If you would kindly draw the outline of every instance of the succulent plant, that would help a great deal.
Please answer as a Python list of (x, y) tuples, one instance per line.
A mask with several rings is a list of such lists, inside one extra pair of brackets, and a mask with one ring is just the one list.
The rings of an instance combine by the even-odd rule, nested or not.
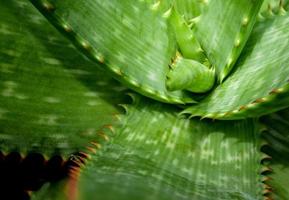
[[(289, 1), (277, 0), (81, 0), (74, 1), (64, 0), (2, 0), (0, 4), (0, 137), (0, 171), (10, 170), (14, 178), (5, 175), (4, 188), (13, 187), (17, 181), (26, 192), (32, 190), (31, 199), (102, 199), (161, 199), (215, 199), (227, 200), (289, 199), (288, 181), (289, 135), (289, 82)], [(10, 193), (9, 199), (16, 198)]]

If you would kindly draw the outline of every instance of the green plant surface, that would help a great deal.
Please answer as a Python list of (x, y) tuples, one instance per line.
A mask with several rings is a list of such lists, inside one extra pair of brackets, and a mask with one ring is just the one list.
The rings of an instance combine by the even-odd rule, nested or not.
[(187, 109), (183, 112), (196, 116), (220, 119), (239, 119), (249, 117), (255, 117), (279, 110), (288, 106), (288, 76), (289, 72), (288, 61), (288, 51), (289, 43), (288, 39), (289, 35), (289, 20), (288, 13), (285, 15), (278, 15), (260, 22), (256, 25), (242, 54), (236, 65), (236, 69), (228, 78), (225, 82), (215, 88), (212, 93), (198, 104)]
[(196, 61), (189, 59), (179, 58), (178, 57), (172, 65), (171, 64), (171, 69), (167, 76), (167, 86), (168, 90), (177, 90), (184, 89), (197, 93), (203, 93), (209, 91), (214, 86), (215, 80), (215, 74), (213, 69), (210, 69), (206, 66)]
[(33, 151), (44, 153), (49, 156), (55, 153), (61, 154), (66, 157), (70, 154), (81, 150), (85, 151), (84, 147), (102, 131), (108, 132), (108, 128), (102, 126), (107, 125), (109, 127), (117, 121), (112, 114), (120, 112), (116, 105), (122, 101), (121, 91), (126, 89), (110, 78), (94, 64), (85, 59), (55, 30), (49, 24), (33, 6), (30, 2), (3, 0), (0, 7), (0, 72), (0, 147), (3, 152), (18, 151), (25, 153)]
[[(201, 0), (88, 0), (69, 1), (63, 0), (19, 0), (1, 0), (0, 8), (0, 168), (11, 151), (15, 154), (15, 164), (27, 167), (32, 158), (37, 157), (39, 166), (46, 169), (52, 177), (39, 191), (31, 193), (31, 200), (80, 200), (101, 199), (187, 200), (284, 200), (288, 199), (289, 150), (288, 145), (289, 111), (281, 109), (289, 107), (288, 63), (289, 29), (288, 1), (258, 0), (225, 1)], [(68, 176), (60, 181), (55, 181), (59, 174), (52, 175), (46, 157), (58, 155), (56, 165), (62, 167), (55, 173), (69, 169)], [(37, 173), (47, 178), (45, 173), (33, 166), (35, 173), (23, 175), (23, 180), (31, 175), (38, 181)], [(22, 155), (35, 154), (24, 160)], [(26, 171), (20, 169), (16, 176)], [(0, 199), (5, 198), (0, 191)], [(135, 91), (130, 91), (127, 86)]]
[(270, 178), (267, 182), (267, 186), (269, 191), (271, 190), (273, 192), (269, 195), (274, 199), (279, 200), (288, 199), (289, 195), (289, 181), (288, 183), (289, 175), (289, 132), (288, 134), (289, 126), (289, 110), (287, 109), (274, 114), (272, 114), (263, 118), (262, 121), (267, 127), (267, 131), (263, 135), (266, 139), (268, 143), (266, 151), (272, 158), (272, 159), (269, 165), (272, 170), (272, 174), (270, 174)]
[(215, 199), (257, 199), (260, 191), (261, 183), (259, 175), (260, 171), (260, 153), (258, 149), (258, 127), (252, 120), (231, 122), (216, 122), (181, 119), (177, 117), (177, 112), (170, 107), (144, 99), (135, 97), (135, 101), (132, 106), (128, 106), (128, 113), (123, 120), (123, 128), (117, 131), (111, 143), (94, 155), (91, 155), (91, 159), (80, 171), (80, 176), (78, 177), (79, 199), (93, 199), (96, 195), (100, 199), (211, 199), (213, 194)]
[(289, 169), (289, 165), (288, 160), (284, 160), (284, 157), (280, 157), (279, 160), (276, 161), (271, 165), (273, 170), (274, 170), (271, 176), (272, 180), (269, 181), (269, 185), (270, 184), (273, 191), (271, 195), (273, 199), (280, 200), (284, 200), (288, 199), (289, 194), (288, 185), (288, 181), (289, 175), (288, 177)]
[[(233, 3), (209, 2), (204, 11), (195, 22), (193, 28), (200, 43), (214, 68), (219, 78), (223, 79), (233, 66), (235, 70), (223, 83), (219, 85), (203, 100), (198, 104), (192, 106), (184, 111), (192, 116), (200, 116), (204, 118), (229, 119), (240, 119), (248, 117), (257, 117), (287, 107), (287, 87), (286, 80), (288, 72), (286, 65), (287, 33), (288, 13), (281, 12), (276, 16), (266, 19), (255, 26), (252, 34), (251, 32), (262, 1), (248, 3), (244, 0)], [(175, 103), (195, 102), (198, 97), (181, 90), (169, 92), (166, 87), (166, 78), (171, 60), (176, 50), (176, 42), (171, 29), (163, 15), (163, 10), (173, 4), (169, 1), (151, 3), (139, 1), (134, 1), (133, 7), (131, 2), (124, 3), (115, 0), (105, 3), (97, 1), (78, 1), (74, 3), (63, 1), (51, 1), (32, 0), (35, 6), (62, 32), (68, 37), (90, 58), (106, 64), (102, 67), (112, 72), (116, 78), (131, 88), (147, 96), (164, 102)], [(206, 28), (215, 27), (208, 21), (212, 14), (222, 8), (228, 8), (228, 13), (222, 12), (213, 19), (219, 31), (209, 31), (210, 34), (205, 34)], [(250, 34), (250, 39), (236, 65), (234, 65), (245, 44)], [(115, 30), (121, 34), (112, 34), (106, 30)], [(229, 64), (223, 63), (232, 55), (233, 57)], [(280, 49), (269, 54), (270, 49)], [(212, 43), (210, 43), (208, 38), (211, 33)], [(219, 65), (215, 63), (214, 59), (220, 61)], [(280, 66), (277, 70), (273, 69), (276, 65)], [(224, 42), (216, 42), (225, 38)], [(285, 12), (285, 7), (279, 6)], [(91, 20), (81, 20), (87, 17)], [(225, 26), (219, 26), (220, 22)], [(153, 76), (156, 80), (150, 80)], [(230, 16), (225, 20), (226, 15)], [(234, 26), (230, 26), (231, 22)]]
[(221, 83), (231, 70), (243, 49), (256, 21), (260, 8), (264, 0), (242, 0), (236, 1), (220, 0), (216, 1), (210, 0), (205, 10), (201, 13), (200, 17), (193, 28), (195, 29), (197, 37), (205, 51), (210, 61), (216, 69), (216, 73)]
[(271, 17), (277, 14), (281, 14), (287, 11), (289, 7), (289, 1), (287, 0), (264, 0), (263, 4), (260, 10), (259, 17), (260, 18), (262, 19), (264, 17)]
[(111, 140), (94, 154), (91, 154), (89, 159), (83, 167), (74, 171), (71, 178), (66, 187), (66, 191), (71, 191), (68, 195), (67, 199), (92, 199), (96, 198), (103, 199), (211, 199), (213, 195), (215, 199), (260, 199), (262, 186), (261, 179), (261, 154), (259, 150), (259, 124), (254, 120), (227, 122), (217, 122), (192, 120), (179, 118), (176, 109), (138, 96), (132, 95), (134, 103), (127, 105), (127, 114), (121, 118), (123, 123)]
[(153, 9), (145, 2), (132, 0), (124, 1), (119, 1), (115, 0), (109, 1), (91, 1), (84, 0), (78, 1), (52, 1), (32, 0), (33, 3), (49, 20), (78, 46), (85, 54), (93, 60), (104, 63), (103, 68), (111, 72), (119, 80), (128, 86), (143, 94), (164, 102), (177, 103), (183, 103), (194, 102), (191, 95), (187, 92), (179, 91), (169, 92), (166, 88), (166, 76), (171, 59), (176, 50), (174, 37), (168, 30), (169, 28), (165, 18), (162, 17), (162, 13)]
[(174, 6), (168, 10), (164, 15), (168, 20), (169, 23), (173, 30), (179, 49), (184, 57), (189, 59), (193, 59), (200, 62), (204, 62), (206, 57), (205, 58), (204, 52), (201, 47), (197, 39), (194, 35), (189, 25), (181, 14), (177, 11), (175, 7)]
[(183, 16), (184, 16), (185, 20), (189, 21), (199, 16), (205, 8), (207, 4), (207, 2), (203, 0), (145, 0), (146, 2), (150, 4), (153, 9), (155, 9), (159, 10), (164, 13), (169, 10), (172, 6)]

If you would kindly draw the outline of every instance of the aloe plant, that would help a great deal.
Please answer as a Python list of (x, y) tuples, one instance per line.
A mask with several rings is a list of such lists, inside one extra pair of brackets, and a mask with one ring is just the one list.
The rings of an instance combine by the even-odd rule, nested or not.
[[(12, 166), (16, 181), (20, 181), (19, 175), (30, 183), (24, 190), (37, 190), (29, 194), (32, 199), (199, 199), (269, 199), (289, 200), (288, 179), (288, 161), (289, 95), (289, 50), (289, 2), (280, 0), (220, 0), (216, 1), (210, 0), (81, 0), (75, 1), (61, 0), (2, 0), (0, 8), (0, 79), (1, 85), (0, 112), (0, 166), (2, 170)], [(55, 168), (63, 170), (63, 165), (68, 168), (67, 176), (55, 179)], [(28, 176), (22, 166), (32, 169)], [(44, 184), (38, 191), (34, 183)], [(15, 162), (21, 167), (13, 168)], [(4, 161), (11, 164), (3, 166)]]

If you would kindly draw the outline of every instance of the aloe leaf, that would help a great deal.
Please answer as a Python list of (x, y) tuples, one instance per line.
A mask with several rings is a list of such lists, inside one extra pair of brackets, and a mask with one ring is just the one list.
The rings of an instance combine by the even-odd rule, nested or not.
[(272, 174), (268, 175), (269, 179), (266, 181), (269, 192), (268, 196), (274, 199), (279, 200), (287, 199), (289, 195), (289, 185), (288, 181), (289, 177), (289, 161), (288, 163), (289, 155), (289, 136), (288, 132), (289, 128), (289, 110), (287, 109), (277, 113), (266, 116), (261, 120), (267, 126), (268, 130), (263, 134), (268, 143), (266, 153), (272, 157), (272, 159), (269, 165), (272, 170)]
[(94, 154), (90, 154), (90, 158), (84, 166), (73, 173), (74, 179), (67, 186), (68, 190), (75, 192), (67, 194), (69, 198), (84, 199), (203, 199), (211, 199), (213, 195), (215, 199), (259, 199), (262, 186), (259, 173), (261, 166), (259, 162), (261, 157), (259, 150), (259, 127), (254, 120), (223, 122), (202, 121), (182, 119), (177, 116), (177, 110), (165, 105), (135, 96), (134, 103), (127, 106), (129, 112), (122, 119), (123, 127), (116, 130), (116, 134), (110, 138), (110, 142), (105, 145)]
[(206, 59), (205, 55), (200, 45), (189, 26), (184, 17), (180, 15), (180, 13), (175, 9), (177, 8), (173, 7), (165, 13), (164, 16), (168, 16), (168, 20), (175, 34), (177, 43), (180, 51), (185, 58), (192, 59), (203, 63), (203, 62), (207, 61), (204, 59)]
[(274, 198), (272, 199), (281, 200), (285, 200), (288, 198), (289, 194), (289, 189), (288, 191), (289, 186), (288, 181), (289, 175), (288, 177), (289, 171), (289, 165), (288, 160), (281, 160), (283, 158), (280, 158), (280, 160), (274, 162), (275, 163), (271, 165), (272, 169), (274, 170), (271, 176), (272, 180), (270, 181), (268, 181), (273, 190), (272, 194), (269, 194)]
[(98, 136), (98, 131), (102, 130), (104, 125), (111, 125), (117, 121), (112, 114), (119, 112), (116, 104), (122, 102), (122, 92), (125, 88), (119, 86), (117, 82), (111, 79), (94, 64), (83, 58), (73, 46), (62, 37), (30, 3), (24, 0), (18, 1), (2, 0), (0, 8), (0, 101), (0, 149), (5, 152), (12, 151), (28, 152), (35, 151), (49, 155), (56, 153), (66, 156), (80, 150), (84, 151), (87, 144)]
[(188, 92), (178, 91), (171, 92), (166, 90), (166, 76), (171, 59), (176, 49), (175, 41), (166, 21), (162, 16), (163, 13), (154, 8), (146, 2), (133, 0), (123, 1), (113, 0), (109, 1), (95, 0), (82, 0), (78, 1), (58, 0), (51, 1), (35, 0), (30, 0), (50, 21), (55, 26), (69, 38), (81, 49), (84, 54), (93, 60), (104, 63), (103, 68), (111, 72), (113, 76), (125, 84), (129, 87), (134, 89), (142, 94), (161, 101), (171, 103), (183, 103), (194, 102), (191, 95)]
[(153, 9), (157, 9), (161, 11), (161, 12), (165, 12), (173, 6), (183, 17), (184, 15), (185, 20), (188, 21), (199, 16), (205, 8), (207, 5), (206, 1), (202, 0), (145, 0), (146, 2), (150, 4)]
[(185, 19), (189, 21), (190, 20), (200, 15), (203, 11), (207, 5), (206, 1), (202, 0), (170, 0), (172, 5), (173, 2), (175, 7), (178, 11), (178, 12), (182, 14), (185, 18)]
[(288, 51), (289, 43), (289, 16), (287, 14), (283, 16), (279, 15), (257, 24), (237, 64), (236, 69), (227, 80), (220, 85), (207, 97), (198, 105), (190, 107), (183, 112), (188, 113), (194, 116), (198, 116), (221, 119), (238, 119), (248, 117), (255, 117), (274, 112), (289, 106), (288, 102), (289, 98), (288, 92), (289, 88), (288, 81), (289, 69), (288, 65), (289, 59)]
[(168, 76), (167, 84), (167, 88), (170, 90), (175, 90), (186, 89), (193, 92), (197, 93), (201, 93), (209, 91), (214, 85), (215, 81), (215, 75), (214, 70), (210, 69), (206, 66), (201, 64), (201, 63), (194, 61), (195, 60), (185, 59), (180, 57), (175, 60), (171, 67), (171, 69), (167, 76)]
[(204, 49), (210, 61), (215, 67), (215, 69), (221, 83), (231, 70), (240, 54), (251, 32), (262, 4), (263, 0), (258, 0), (254, 1), (250, 0), (242, 0), (236, 1), (220, 0), (216, 1), (210, 0), (204, 12), (202, 12), (199, 20), (195, 26), (196, 31), (196, 35), (201, 45)]
[(264, 0), (264, 1), (260, 10), (261, 20), (263, 16), (264, 17), (271, 17), (275, 15), (276, 14), (284, 14), (289, 7), (289, 1), (287, 0)]

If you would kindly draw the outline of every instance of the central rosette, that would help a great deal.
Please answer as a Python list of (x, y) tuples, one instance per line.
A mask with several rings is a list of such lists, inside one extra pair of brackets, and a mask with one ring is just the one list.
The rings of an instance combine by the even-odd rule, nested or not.
[(172, 8), (164, 14), (168, 20), (170, 25), (174, 32), (177, 45), (178, 46), (175, 57), (171, 63), (169, 72), (167, 76), (167, 80), (166, 84), (168, 90), (172, 91), (179, 90), (187, 90), (196, 93), (202, 93), (207, 92), (214, 86), (215, 80), (215, 73), (213, 68), (206, 56), (198, 41), (194, 35), (194, 25), (197, 18), (191, 21), (191, 23), (187, 23), (185, 19), (180, 15), (176, 9)]

